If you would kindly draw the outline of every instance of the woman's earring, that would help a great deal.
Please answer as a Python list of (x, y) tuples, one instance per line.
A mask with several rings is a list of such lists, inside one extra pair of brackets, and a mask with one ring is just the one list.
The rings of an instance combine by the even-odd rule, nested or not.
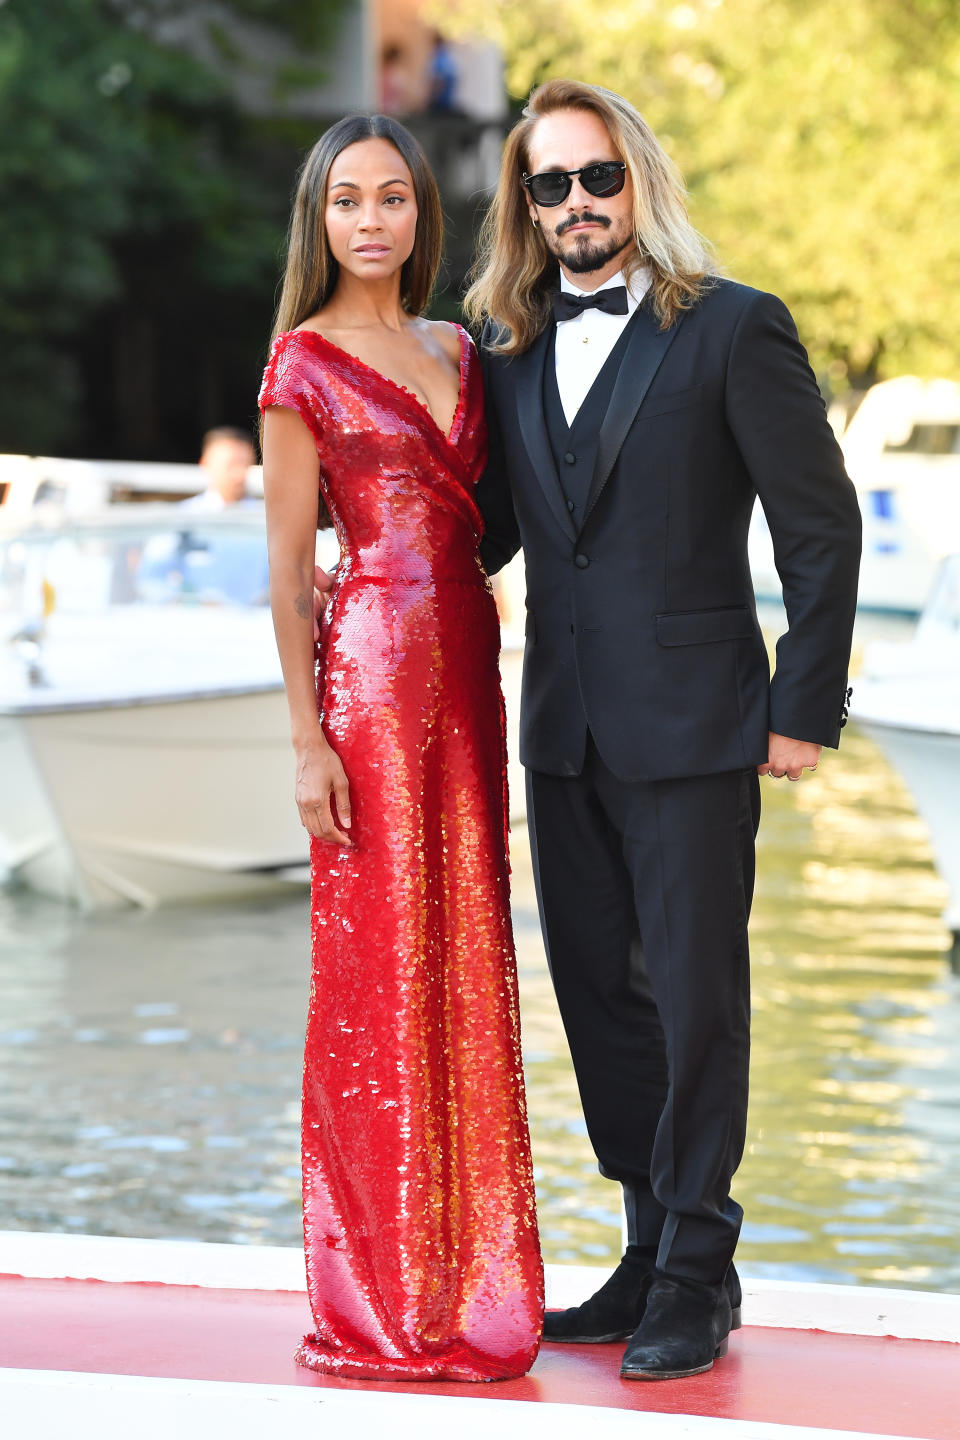
[(536, 216), (532, 216), (532, 221), (534, 228), (538, 228), (539, 224), (539, 220)]

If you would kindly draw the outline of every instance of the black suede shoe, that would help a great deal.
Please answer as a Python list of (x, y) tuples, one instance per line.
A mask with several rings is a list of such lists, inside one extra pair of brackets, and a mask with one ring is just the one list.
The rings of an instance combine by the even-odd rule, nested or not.
[[(571, 1343), (606, 1343), (631, 1337), (643, 1317), (654, 1267), (652, 1257), (636, 1254), (635, 1247), (629, 1247), (617, 1269), (591, 1298), (579, 1306), (562, 1311), (546, 1311), (544, 1318), (543, 1339), (548, 1342)], [(731, 1262), (725, 1280), (725, 1288), (731, 1304), (731, 1331), (741, 1328), (742, 1289), (735, 1267)]]
[(545, 1314), (543, 1337), (545, 1341), (569, 1343), (605, 1343), (630, 1338), (642, 1318), (654, 1265), (653, 1255), (640, 1253), (637, 1247), (630, 1246), (617, 1268), (600, 1289), (589, 1299), (579, 1306)]
[(626, 1349), (620, 1371), (622, 1378), (641, 1380), (679, 1379), (705, 1372), (726, 1352), (732, 1320), (728, 1284), (709, 1286), (681, 1277), (672, 1277), (657, 1269), (650, 1284), (644, 1316)]

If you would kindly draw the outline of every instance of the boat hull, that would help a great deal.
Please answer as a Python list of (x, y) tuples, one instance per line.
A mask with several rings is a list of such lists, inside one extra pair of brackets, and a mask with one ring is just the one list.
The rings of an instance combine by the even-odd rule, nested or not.
[(952, 936), (954, 969), (960, 965), (960, 733), (929, 731), (879, 722), (858, 713), (857, 719), (861, 727), (879, 746), (910, 789), (918, 811), (928, 828), (937, 869), (949, 889), (944, 921)]
[(293, 801), (293, 767), (284, 694), (280, 685), (263, 691), (5, 716), (3, 734), (9, 764), (26, 755), (33, 764), (22, 772), (22, 811), (32, 831), (7, 837), (8, 864), (16, 878), (32, 888), (93, 908), (133, 903), (148, 906), (191, 899), (221, 897), (289, 883), (283, 872), (308, 864), (308, 842)]

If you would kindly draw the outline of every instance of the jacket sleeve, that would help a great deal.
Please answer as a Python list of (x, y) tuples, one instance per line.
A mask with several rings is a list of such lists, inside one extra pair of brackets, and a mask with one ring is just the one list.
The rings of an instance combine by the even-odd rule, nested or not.
[(488, 458), (486, 467), (475, 488), (474, 497), (483, 517), (484, 533), (480, 547), (481, 560), (488, 574), (492, 575), (504, 567), (520, 549), (520, 536), (507, 475), (492, 372), (498, 360), (487, 352), (494, 331), (490, 320), (484, 324), (480, 345), (488, 435)]
[(726, 383), (726, 416), (759, 496), (769, 526), (789, 627), (777, 643), (775, 671), (770, 688), (770, 728), (775, 733), (836, 748), (849, 700), (847, 675), (856, 605), (861, 543), (861, 517), (855, 489), (846, 474), (841, 452), (827, 420), (824, 403), (789, 311), (776, 297), (756, 291), (743, 309), (731, 342)]

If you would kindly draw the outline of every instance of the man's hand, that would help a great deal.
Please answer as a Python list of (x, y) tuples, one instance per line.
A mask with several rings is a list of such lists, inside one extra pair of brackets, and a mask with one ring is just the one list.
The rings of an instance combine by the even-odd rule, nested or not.
[(319, 622), (322, 617), (328, 602), (329, 593), (334, 583), (334, 575), (325, 571), (320, 566), (314, 566), (314, 619), (313, 624), (314, 642), (318, 643), (320, 634)]
[(781, 778), (785, 776), (792, 781), (800, 780), (804, 769), (815, 771), (819, 762), (822, 746), (813, 743), (795, 740), (770, 731), (767, 763), (757, 766), (757, 773), (761, 776), (769, 775), (773, 778)]

